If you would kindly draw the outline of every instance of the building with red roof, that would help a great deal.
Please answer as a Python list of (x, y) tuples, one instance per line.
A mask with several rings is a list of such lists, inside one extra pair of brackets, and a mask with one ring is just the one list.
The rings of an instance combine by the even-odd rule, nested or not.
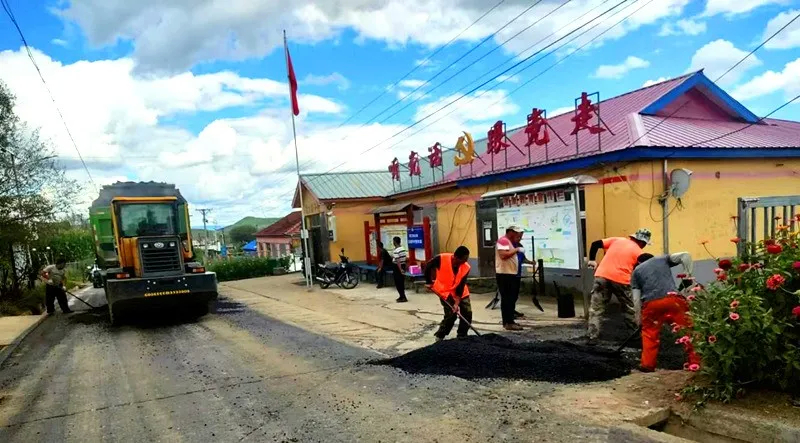
[(255, 234), (257, 246), (257, 253), (259, 257), (270, 257), (277, 258), (285, 256), (294, 252), (299, 248), (299, 243), (301, 227), (301, 213), (298, 211), (293, 211), (269, 226), (259, 231)]
[[(573, 287), (581, 287), (579, 276), (588, 274), (582, 263), (590, 243), (596, 239), (628, 235), (643, 227), (652, 231), (651, 254), (688, 250), (697, 260), (700, 275), (716, 267), (712, 256), (730, 256), (742, 251), (731, 238), (761, 239), (778, 225), (791, 223), (800, 199), (796, 190), (800, 176), (800, 122), (758, 117), (699, 71), (599, 101), (597, 95), (586, 95), (593, 107), (586, 126), (602, 128), (594, 131), (584, 128), (575, 134), (577, 110), (547, 118), (548, 143), (527, 145), (526, 126), (506, 130), (500, 140), (505, 146), (492, 155), (486, 138), (474, 141), (475, 160), (457, 167), (453, 158), (464, 156), (452, 148), (444, 148), (442, 167), (432, 168), (423, 156), (419, 175), (410, 176), (408, 163), (400, 164), (400, 177), (393, 177), (388, 167), (381, 172), (305, 175), (301, 177), (306, 216), (320, 238), (327, 252), (347, 246), (352, 260), (375, 260), (368, 242), (381, 237), (380, 231), (422, 226), (427, 219), (431, 254), (450, 251), (463, 244), (471, 250), (473, 274), (494, 275), (494, 242), (510, 222), (526, 228), (525, 243), (530, 255), (543, 259), (553, 279), (566, 279)], [(337, 219), (333, 235), (325, 235), (330, 217)], [(380, 208), (402, 208), (409, 212), (380, 214)], [(462, 134), (454, 127), (453, 141)], [(427, 154), (426, 146), (415, 151)]]

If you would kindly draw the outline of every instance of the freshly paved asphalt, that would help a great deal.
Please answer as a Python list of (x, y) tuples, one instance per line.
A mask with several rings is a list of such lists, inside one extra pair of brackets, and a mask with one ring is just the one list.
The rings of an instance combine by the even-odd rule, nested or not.
[(29, 335), (0, 369), (0, 442), (68, 441), (185, 442), (203, 441), (348, 442), (357, 441), (378, 442), (607, 441), (607, 430), (575, 423), (559, 414), (569, 411), (548, 411), (538, 405), (536, 399), (496, 393), (491, 387), (450, 376), (412, 375), (391, 367), (363, 364), (383, 357), (375, 352), (355, 347), (276, 321), (235, 302), (222, 300), (219, 311), (195, 321), (172, 322), (150, 318), (148, 322), (112, 328), (104, 310), (51, 316)]

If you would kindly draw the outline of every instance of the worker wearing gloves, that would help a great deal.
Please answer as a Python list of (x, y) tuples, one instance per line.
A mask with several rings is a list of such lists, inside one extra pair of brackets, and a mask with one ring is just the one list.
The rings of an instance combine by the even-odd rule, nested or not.
[(66, 269), (65, 271), (66, 259), (59, 257), (54, 264), (49, 265), (43, 269), (41, 274), (42, 280), (46, 283), (45, 300), (47, 314), (55, 314), (55, 301), (57, 300), (62, 312), (66, 314), (73, 312), (69, 307), (65, 291), (66, 281)]
[[(595, 344), (600, 334), (600, 322), (606, 307), (612, 296), (616, 296), (622, 308), (626, 323), (632, 331), (636, 329), (633, 301), (631, 295), (630, 282), (631, 274), (644, 247), (650, 243), (651, 233), (649, 229), (643, 228), (628, 237), (614, 237), (596, 241), (592, 243), (587, 266), (591, 269), (596, 268), (592, 292), (588, 325), (589, 345)], [(601, 249), (605, 250), (605, 254), (599, 266), (595, 263), (597, 252)]]
[[(660, 333), (663, 323), (671, 324), (677, 328), (691, 327), (691, 321), (688, 315), (689, 306), (686, 298), (679, 293), (671, 269), (682, 264), (684, 277), (691, 275), (693, 267), (691, 256), (685, 252), (655, 257), (649, 254), (642, 254), (638, 260), (640, 262), (633, 271), (631, 279), (631, 286), (636, 315), (636, 322), (642, 327), (642, 352), (640, 369), (645, 372), (655, 371), (660, 341)], [(699, 359), (689, 341), (683, 345), (687, 351), (689, 365), (699, 364)], [(692, 285), (692, 281), (686, 277), (680, 286), (687, 287)]]
[(467, 279), (470, 269), (468, 262), (470, 251), (464, 246), (459, 246), (454, 253), (443, 253), (433, 258), (426, 266), (424, 273), (427, 287), (439, 296), (444, 312), (444, 317), (438, 330), (434, 335), (438, 342), (442, 340), (451, 332), (459, 312), (464, 317), (459, 322), (457, 333), (458, 338), (466, 337), (472, 320), (472, 313), (467, 283)]
[(522, 227), (511, 225), (506, 230), (506, 234), (497, 240), (495, 248), (495, 261), (497, 286), (500, 296), (502, 321), (504, 329), (515, 331), (522, 330), (522, 326), (515, 322), (516, 305), (520, 288), (520, 279), (517, 275), (521, 265), (518, 254), (524, 252), (524, 248), (519, 246), (523, 233)]

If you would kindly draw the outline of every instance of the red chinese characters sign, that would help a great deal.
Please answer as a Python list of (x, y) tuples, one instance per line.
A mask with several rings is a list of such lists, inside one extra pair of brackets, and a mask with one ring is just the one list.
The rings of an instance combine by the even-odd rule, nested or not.
[(443, 163), (442, 154), (441, 144), (437, 142), (433, 146), (428, 148), (429, 155), (428, 158), (429, 163), (432, 168), (441, 167)]
[(527, 116), (527, 124), (524, 132), (527, 134), (527, 141), (525, 146), (529, 147), (535, 144), (538, 146), (546, 145), (550, 140), (549, 136), (547, 119), (543, 117), (545, 111), (537, 108), (533, 108), (532, 113)]
[(392, 180), (399, 181), (400, 181), (400, 176), (399, 169), (400, 165), (397, 158), (394, 158), (389, 167), (388, 168), (392, 176)]
[(511, 145), (505, 142), (506, 136), (503, 121), (498, 120), (491, 128), (488, 132), (487, 137), (487, 153), (493, 154), (497, 154)]
[(575, 135), (580, 131), (586, 129), (592, 134), (598, 134), (606, 130), (601, 127), (599, 123), (595, 125), (590, 125), (590, 121), (596, 116), (600, 106), (593, 104), (589, 98), (587, 93), (583, 92), (581, 95), (580, 102), (577, 106), (576, 115), (571, 119), (575, 124), (574, 128), (571, 133), (571, 135)]
[(409, 171), (409, 176), (420, 176), (421, 174), (420, 161), (420, 157), (416, 151), (410, 151), (408, 167)]

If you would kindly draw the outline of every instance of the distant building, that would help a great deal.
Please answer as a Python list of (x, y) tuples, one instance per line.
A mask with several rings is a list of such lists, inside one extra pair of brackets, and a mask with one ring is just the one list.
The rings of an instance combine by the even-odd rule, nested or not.
[(256, 233), (256, 252), (259, 257), (270, 257), (277, 258), (293, 254), (300, 255), (300, 245), (301, 215), (299, 211), (295, 211), (278, 220), (278, 221)]

